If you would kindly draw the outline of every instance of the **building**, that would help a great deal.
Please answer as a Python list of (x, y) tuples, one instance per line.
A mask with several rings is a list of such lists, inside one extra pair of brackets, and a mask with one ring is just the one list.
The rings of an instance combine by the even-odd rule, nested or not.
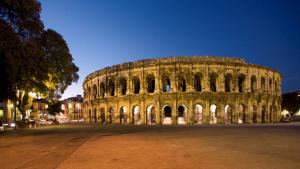
[(73, 119), (74, 119), (78, 120), (83, 118), (82, 109), (82, 107), (83, 99), (81, 95), (77, 95), (76, 97), (71, 97), (62, 101), (62, 105), (61, 107), (63, 114), (65, 114), (68, 118)]
[(83, 110), (85, 119), (90, 122), (94, 122), (144, 124), (206, 124), (249, 123), (271, 123), (280, 121), (281, 103), (281, 74), (277, 71), (271, 68), (247, 63), (244, 59), (238, 58), (234, 58), (199, 56), (193, 57), (174, 57), (155, 59), (149, 59), (116, 65), (93, 72), (86, 77), (83, 84), (84, 96), (84, 101)]
[(48, 119), (48, 101), (45, 99), (41, 99), (35, 98), (32, 103), (30, 116), (31, 118), (44, 119)]
[(14, 107), (13, 103), (9, 100), (8, 101), (0, 102), (0, 121), (13, 121), (14, 119)]

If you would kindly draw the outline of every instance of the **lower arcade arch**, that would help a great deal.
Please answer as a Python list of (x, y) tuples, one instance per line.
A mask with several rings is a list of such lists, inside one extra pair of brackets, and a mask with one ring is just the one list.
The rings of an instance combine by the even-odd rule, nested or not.
[(258, 123), (258, 119), (257, 121), (258, 118), (257, 107), (258, 106), (254, 105), (252, 107), (252, 119), (253, 123)]
[(225, 124), (229, 124), (233, 123), (233, 110), (231, 105), (226, 105), (225, 108), (225, 112), (224, 110), (225, 114), (225, 117), (224, 122), (225, 120)]
[(146, 120), (147, 124), (156, 124), (156, 116), (155, 107), (154, 105), (150, 105), (149, 107), (148, 105), (146, 112), (147, 112), (146, 116)]
[(102, 106), (102, 108), (100, 108), (100, 116), (99, 117), (100, 123), (105, 123), (105, 110)]
[(120, 109), (120, 124), (126, 124), (127, 122), (127, 110), (123, 105)]
[(141, 124), (141, 120), (139, 119), (141, 119), (140, 112), (140, 107), (138, 106), (134, 106), (133, 109), (132, 114), (133, 120), (133, 124)]
[(185, 105), (180, 105), (178, 108), (177, 125), (178, 124), (186, 124), (187, 120), (186, 122), (187, 113), (187, 109)]
[(239, 107), (238, 111), (239, 109), (238, 118), (238, 123), (241, 124), (246, 123), (246, 119), (245, 106), (241, 104), (240, 103)]
[(202, 124), (203, 118), (203, 108), (200, 104), (196, 104), (194, 112), (194, 123), (197, 124)]
[(115, 112), (115, 108), (113, 107), (112, 106), (109, 110), (109, 119), (108, 119), (110, 124), (114, 123)]
[(213, 103), (210, 107), (210, 122), (208, 123), (213, 124), (217, 124), (217, 106), (214, 104)]
[(162, 115), (163, 115), (162, 118), (162, 124), (172, 124), (172, 119), (171, 114), (172, 116), (172, 110), (170, 106), (166, 105), (164, 107), (163, 105), (162, 112), (163, 112)]

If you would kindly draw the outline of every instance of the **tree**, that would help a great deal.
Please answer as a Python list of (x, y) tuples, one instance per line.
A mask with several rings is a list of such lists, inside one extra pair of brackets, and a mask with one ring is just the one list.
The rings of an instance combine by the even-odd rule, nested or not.
[(79, 69), (73, 62), (73, 58), (69, 51), (68, 47), (62, 36), (53, 30), (51, 29), (45, 30), (42, 22), (40, 18), (41, 7), (40, 3), (35, 0), (1, 0), (0, 3), (0, 83), (0, 101), (9, 99), (13, 101), (21, 113), (24, 121), (25, 121), (25, 111), (30, 105), (30, 93), (34, 92), (41, 96), (52, 99), (56, 93), (62, 94), (65, 90), (72, 82), (76, 82), (79, 78), (77, 73)]
[(48, 110), (47, 108), (49, 114), (55, 115), (61, 112), (61, 102), (57, 100), (56, 100), (49, 102), (48, 106)]

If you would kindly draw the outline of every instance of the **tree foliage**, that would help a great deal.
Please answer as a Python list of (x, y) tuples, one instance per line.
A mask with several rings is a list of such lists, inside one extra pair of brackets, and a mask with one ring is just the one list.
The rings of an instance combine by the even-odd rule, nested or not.
[(49, 114), (55, 115), (61, 112), (61, 105), (62, 105), (60, 101), (56, 100), (49, 102), (48, 107), (47, 111), (48, 109)]
[(28, 100), (30, 92), (35, 92), (44, 97), (53, 98), (58, 93), (62, 94), (71, 83), (77, 81), (79, 77), (77, 73), (79, 69), (73, 62), (73, 58), (65, 41), (60, 34), (51, 29), (45, 30), (42, 22), (40, 18), (41, 6), (39, 2), (35, 0), (1, 0), (0, 3), (0, 101), (9, 99), (16, 103), (17, 107), (25, 118), (25, 110)]
[(300, 110), (300, 91), (298, 91), (296, 92), (283, 94), (282, 97), (282, 109), (286, 109), (288, 111), (292, 114), (293, 114)]

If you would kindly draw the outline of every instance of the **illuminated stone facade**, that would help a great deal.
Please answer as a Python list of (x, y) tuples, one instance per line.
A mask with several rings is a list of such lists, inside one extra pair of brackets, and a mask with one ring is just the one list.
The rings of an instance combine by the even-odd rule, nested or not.
[(273, 69), (257, 65), (245, 63), (245, 60), (238, 58), (196, 56), (194, 57), (174, 57), (155, 59), (149, 59), (116, 65), (99, 70), (87, 76), (83, 84), (84, 94), (84, 99), (83, 112), (86, 120), (92, 122), (104, 123), (131, 124), (218, 124), (241, 123), (265, 123), (278, 122), (280, 117), (281, 103), (281, 74)]

